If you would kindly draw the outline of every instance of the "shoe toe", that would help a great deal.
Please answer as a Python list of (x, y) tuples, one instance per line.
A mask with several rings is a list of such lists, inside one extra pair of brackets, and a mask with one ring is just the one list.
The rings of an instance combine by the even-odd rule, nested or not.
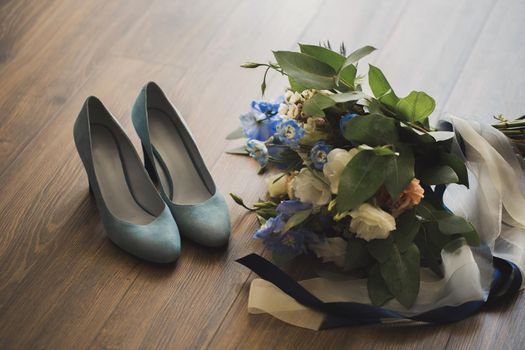
[(175, 261), (180, 256), (181, 248), (180, 234), (176, 223), (169, 210), (167, 208), (153, 221), (146, 225), (128, 225), (120, 223), (110, 232), (108, 232), (108, 236), (121, 248), (138, 257), (145, 260), (157, 263), (169, 263)]
[(217, 192), (211, 199), (198, 205), (186, 206), (176, 206), (172, 207), (172, 211), (180, 228), (182, 234), (186, 237), (202, 245), (210, 247), (218, 247), (226, 245), (229, 241), (231, 228), (228, 208), (223, 196)]

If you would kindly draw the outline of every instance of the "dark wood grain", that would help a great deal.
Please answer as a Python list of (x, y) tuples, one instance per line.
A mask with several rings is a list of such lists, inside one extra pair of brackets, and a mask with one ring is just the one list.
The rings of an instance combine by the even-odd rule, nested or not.
[[(525, 323), (521, 310), (524, 300), (520, 295), (514, 305), (502, 305), (458, 324), (443, 326), (369, 326), (314, 332), (292, 327), (265, 315), (248, 315), (246, 309), (248, 286), (254, 276), (233, 260), (253, 251), (262, 253), (264, 248), (250, 237), (256, 226), (255, 218), (229, 201), (233, 228), (231, 243), (226, 249), (208, 250), (183, 239), (183, 254), (177, 263), (164, 266), (146, 263), (121, 251), (105, 237), (94, 202), (88, 195), (87, 181), (72, 141), (72, 125), (84, 99), (91, 94), (100, 97), (125, 127), (136, 147), (140, 146), (130, 123), (130, 108), (139, 89), (147, 80), (157, 80), (183, 113), (222, 192), (237, 192), (250, 203), (264, 193), (264, 178), (255, 176), (257, 166), (244, 158), (224, 154), (224, 150), (237, 144), (223, 139), (238, 123), (237, 116), (246, 110), (251, 99), (259, 97), (260, 74), (238, 68), (246, 60), (266, 61), (271, 58), (271, 49), (293, 49), (297, 42), (344, 41), (349, 49), (370, 43), (381, 49), (369, 59), (382, 67), (401, 96), (413, 88), (428, 91), (447, 110), (486, 116), (498, 111), (512, 115), (522, 112), (525, 94), (523, 30), (525, 7), (520, 1), (402, 1), (394, 2), (357, 0), (352, 2), (324, 0), (286, 1), (227, 0), (221, 1), (146, 1), (10, 0), (0, 4), (0, 349), (102, 349), (269, 348), (380, 349), (401, 348), (523, 348), (525, 339), (520, 331)], [(280, 75), (270, 75), (268, 97), (280, 95), (284, 82)]]

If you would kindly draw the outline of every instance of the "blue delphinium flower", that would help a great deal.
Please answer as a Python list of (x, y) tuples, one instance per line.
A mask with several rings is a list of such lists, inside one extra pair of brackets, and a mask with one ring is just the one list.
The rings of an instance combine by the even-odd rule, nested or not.
[(279, 216), (269, 218), (254, 234), (254, 238), (258, 238), (267, 239), (280, 232), (285, 224), (284, 217), (281, 215), (277, 215)]
[(272, 102), (264, 101), (255, 101), (257, 100), (252, 101), (251, 105), (252, 109), (256, 110), (268, 116), (273, 116), (277, 114), (281, 103), (284, 102), (284, 96), (279, 96), (276, 100)]
[(327, 156), (328, 154), (332, 149), (333, 148), (324, 141), (318, 141), (312, 148), (310, 154), (310, 161), (311, 159), (313, 165), (316, 169), (321, 170), (323, 169), (324, 165), (327, 161)]
[(298, 254), (306, 252), (306, 244), (317, 241), (317, 236), (313, 232), (303, 229), (293, 229), (288, 231), (281, 235), (275, 235), (267, 238), (263, 241), (267, 248), (274, 252), (282, 254)]
[(298, 125), (296, 121), (291, 119), (283, 122), (277, 128), (277, 134), (280, 142), (291, 147), (291, 148), (295, 148), (299, 145), (299, 141), (304, 135), (304, 129)]
[(300, 211), (308, 209), (312, 207), (311, 204), (307, 203), (300, 202), (299, 200), (284, 200), (278, 205), (276, 209), (278, 213), (288, 218), (290, 217), (297, 212)]
[(343, 115), (340, 120), (340, 129), (342, 134), (344, 134), (346, 129), (346, 124), (352, 119), (358, 115), (354, 113), (349, 113), (344, 115)]
[(266, 166), (268, 163), (269, 157), (268, 150), (264, 142), (258, 141), (260, 140), (250, 139), (252, 140), (248, 140), (246, 144), (246, 148), (249, 153), (250, 157), (254, 158), (261, 166), (262, 167)]
[(274, 135), (276, 131), (278, 126), (283, 122), (283, 118), (277, 115), (269, 116), (257, 110), (253, 109), (251, 111), (245, 114), (241, 115), (240, 119), (242, 127), (243, 132), (247, 138), (261, 141), (265, 141), (269, 138)]

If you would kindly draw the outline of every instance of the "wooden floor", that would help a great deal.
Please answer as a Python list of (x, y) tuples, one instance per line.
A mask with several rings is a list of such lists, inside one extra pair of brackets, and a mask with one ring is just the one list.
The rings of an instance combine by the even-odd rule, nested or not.
[[(247, 110), (250, 100), (259, 96), (260, 73), (241, 69), (238, 65), (249, 60), (268, 61), (272, 49), (293, 49), (297, 42), (344, 41), (349, 49), (369, 44), (381, 49), (370, 60), (380, 66), (401, 96), (416, 88), (434, 96), (440, 109), (463, 115), (476, 115), (488, 122), (494, 112), (517, 117), (525, 112), (525, 3), (521, 0), (403, 0), (395, 1), (363, 0), (263, 0), (110, 0), (0, 0), (0, 349), (69, 349), (100, 348), (145, 349), (228, 348), (365, 349), (525, 349), (525, 296), (454, 325), (415, 327), (367, 326), (315, 332), (292, 327), (265, 315), (248, 315), (246, 308), (249, 283), (255, 276), (233, 260), (251, 252), (263, 252), (261, 244), (251, 238), (256, 220), (230, 201), (233, 230), (229, 248), (213, 252), (184, 240), (180, 261), (167, 267), (142, 262), (118, 249), (106, 238), (72, 139), (72, 125), (84, 99), (91, 94), (100, 97), (124, 125), (136, 146), (138, 141), (130, 122), (130, 107), (140, 87), (150, 79), (158, 82), (183, 112), (222, 191), (240, 193), (249, 203), (264, 193), (264, 180), (255, 175), (257, 165), (245, 158), (227, 155), (222, 151), (235, 145), (224, 140), (224, 136), (238, 125), (238, 115)], [(283, 89), (283, 81), (272, 75), (268, 95), (277, 95)]]

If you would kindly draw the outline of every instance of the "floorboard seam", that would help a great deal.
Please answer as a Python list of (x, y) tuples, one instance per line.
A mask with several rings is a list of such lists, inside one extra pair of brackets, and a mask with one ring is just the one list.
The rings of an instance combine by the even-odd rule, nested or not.
[(93, 344), (97, 339), (100, 334), (100, 331), (103, 330), (107, 323), (111, 318), (120, 305), (130, 289), (134, 284), (141, 272), (138, 261), (137, 261), (131, 271), (135, 270), (136, 269), (138, 270), (134, 277), (132, 281), (131, 281), (119, 300), (115, 305), (112, 311), (111, 312), (94, 334), (94, 335), (93, 339), (89, 342), (89, 346), (85, 348), (87, 349), (91, 348)]

